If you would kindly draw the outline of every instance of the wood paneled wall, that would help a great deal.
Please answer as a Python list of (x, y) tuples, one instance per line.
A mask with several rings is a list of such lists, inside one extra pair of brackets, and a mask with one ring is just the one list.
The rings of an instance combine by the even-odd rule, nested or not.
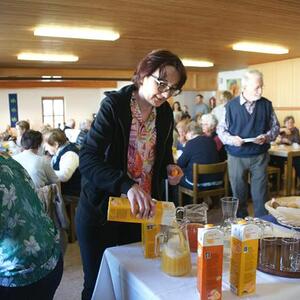
[(285, 116), (289, 115), (293, 115), (296, 120), (297, 126), (300, 127), (300, 58), (295, 59), (285, 60), (277, 62), (254, 65), (251, 65), (250, 68), (258, 69), (263, 73), (264, 77), (264, 96), (272, 101), (275, 110), (280, 122), (282, 123)]
[[(0, 68), (0, 77), (10, 79), (8, 80), (0, 80), (0, 88), (19, 88), (42, 87), (79, 87), (86, 88), (97, 87), (101, 88), (114, 87), (117, 85), (114, 81), (130, 80), (133, 74), (133, 71), (127, 70), (107, 70), (73, 69), (50, 69), (28, 68)], [(217, 90), (217, 73), (215, 72), (187, 71), (188, 78), (183, 90), (187, 91), (213, 91)], [(69, 78), (69, 81), (59, 81), (43, 82), (37, 79), (44, 75), (53, 76), (60, 76)], [(35, 78), (38, 80), (13, 80), (19, 78)], [(77, 80), (72, 80), (73, 78)]]

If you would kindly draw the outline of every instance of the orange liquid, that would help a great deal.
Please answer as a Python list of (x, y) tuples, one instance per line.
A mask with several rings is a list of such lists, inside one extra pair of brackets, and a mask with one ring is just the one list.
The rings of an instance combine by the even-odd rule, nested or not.
[(179, 255), (177, 256), (172, 257), (167, 255), (167, 251), (164, 249), (162, 253), (161, 260), (161, 269), (166, 273), (173, 276), (181, 276), (187, 274), (191, 271), (191, 262), (190, 253), (186, 250)]
[(204, 226), (203, 224), (195, 223), (188, 223), (187, 226), (187, 231), (189, 243), (190, 251), (193, 252), (197, 252), (198, 243), (197, 238), (198, 228), (203, 228)]

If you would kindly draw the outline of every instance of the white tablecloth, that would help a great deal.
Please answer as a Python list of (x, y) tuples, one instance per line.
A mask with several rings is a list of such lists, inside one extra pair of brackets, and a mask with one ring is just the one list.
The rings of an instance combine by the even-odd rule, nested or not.
[[(193, 269), (190, 275), (182, 277), (172, 277), (160, 271), (160, 259), (144, 259), (141, 246), (140, 244), (130, 244), (106, 249), (102, 261), (97, 280), (92, 300), (144, 300), (160, 299), (171, 300), (191, 300), (195, 299), (199, 300), (199, 296), (196, 285), (196, 254), (192, 254)], [(251, 295), (240, 298), (235, 295), (230, 291), (229, 280), (229, 265), (225, 262), (223, 276), (223, 294), (222, 299), (226, 300), (239, 299), (280, 300), (288, 300), (299, 299), (300, 295), (300, 279), (292, 279), (274, 276), (257, 271), (257, 280), (256, 293)], [(276, 226), (276, 233), (280, 236), (291, 233), (287, 230)]]

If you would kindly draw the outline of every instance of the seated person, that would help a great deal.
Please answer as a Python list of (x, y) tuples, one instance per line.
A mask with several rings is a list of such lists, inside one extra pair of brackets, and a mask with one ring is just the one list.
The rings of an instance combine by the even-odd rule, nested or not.
[(286, 116), (284, 120), (284, 127), (280, 128), (280, 133), (278, 137), (276, 139), (276, 143), (279, 144), (285, 144), (290, 145), (294, 143), (296, 143), (300, 144), (300, 137), (298, 128), (295, 127), (295, 120), (293, 116)]
[(42, 156), (38, 155), (39, 149), (42, 143), (43, 138), (41, 132), (32, 130), (28, 130), (22, 135), (21, 144), (24, 150), (20, 153), (12, 157), (24, 167), (28, 173), (33, 181), (35, 186), (37, 189), (53, 183), (57, 183), (59, 180), (51, 166), (50, 161), (46, 156)]
[(9, 143), (9, 150), (12, 155), (15, 155), (21, 152), (22, 151), (21, 140), (22, 136), (26, 131), (30, 129), (30, 123), (24, 120), (21, 120), (16, 123), (16, 131), (17, 135), (16, 139), (10, 140)]
[[(180, 185), (189, 189), (193, 189), (193, 163), (202, 164), (212, 164), (220, 162), (219, 154), (216, 148), (216, 145), (212, 137), (201, 135), (202, 133), (201, 127), (197, 123), (193, 121), (187, 125), (187, 136), (188, 140), (182, 154), (178, 159), (177, 164), (183, 169), (184, 175), (181, 180)], [(218, 186), (222, 184), (223, 174), (209, 174), (207, 175), (200, 175), (199, 178), (198, 186), (204, 188), (208, 188)]]
[[(176, 126), (177, 136), (177, 142), (176, 146), (177, 150), (183, 150), (184, 147), (187, 141), (186, 136), (186, 128), (189, 121), (185, 120), (181, 120), (183, 121), (179, 121)], [(173, 137), (174, 139), (174, 136)]]
[(47, 215), (42, 204), (33, 188), (33, 184), (27, 173), (20, 164), (0, 151), (0, 245), (0, 299), (9, 299), (20, 300), (27, 299), (38, 300), (42, 299), (47, 300), (53, 299), (56, 290), (61, 280), (63, 271), (63, 264), (58, 234), (51, 219)]
[(16, 138), (15, 133), (9, 124), (8, 126), (7, 124), (5, 131), (1, 134), (4, 141), (15, 140)]
[[(287, 116), (284, 120), (284, 127), (280, 128), (280, 133), (278, 137), (276, 139), (276, 144), (283, 144), (290, 145), (294, 143), (300, 144), (300, 137), (298, 128), (295, 127), (295, 120), (293, 116)], [(287, 158), (275, 156), (271, 156), (270, 159), (270, 164), (276, 166), (280, 168), (282, 174), (284, 171), (284, 166), (286, 159)], [(294, 159), (293, 157), (293, 165), (295, 169), (297, 178), (300, 178), (300, 159), (299, 157), (295, 157)]]
[(81, 184), (81, 178), (79, 170), (79, 150), (75, 144), (68, 141), (66, 135), (62, 130), (58, 129), (54, 129), (45, 134), (44, 139), (45, 150), (51, 154), (49, 155), (53, 155), (51, 163), (54, 170), (61, 183), (62, 194), (64, 195), (79, 196), (80, 192)]
[(218, 122), (216, 118), (213, 114), (209, 113), (210, 114), (206, 114), (202, 115), (199, 125), (202, 127), (203, 134), (205, 135), (213, 138), (216, 144), (217, 150), (219, 152), (220, 160), (224, 162), (227, 158), (227, 154), (225, 150), (225, 148), (222, 142), (218, 136), (216, 132), (216, 129)]

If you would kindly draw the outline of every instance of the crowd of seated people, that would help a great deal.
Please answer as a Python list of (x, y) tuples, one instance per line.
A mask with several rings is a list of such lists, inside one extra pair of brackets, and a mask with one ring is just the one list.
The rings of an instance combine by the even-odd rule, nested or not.
[[(79, 133), (76, 137), (76, 141), (72, 142), (68, 139), (64, 131), (60, 129), (53, 128), (47, 124), (43, 125), (39, 131), (31, 130), (29, 122), (24, 120), (18, 121), (14, 130), (9, 125), (5, 131), (0, 134), (1, 149), (6, 151), (19, 163), (25, 168), (32, 179), (37, 190), (53, 183), (60, 183), (63, 194), (70, 195), (80, 195), (80, 188), (79, 157), (79, 150), (91, 126), (92, 120), (86, 119), (80, 123), (80, 129), (76, 129)], [(67, 125), (72, 126), (71, 121), (66, 125), (65, 131), (71, 130)]]
[[(68, 123), (64, 131), (60, 129), (54, 129), (49, 126), (44, 126), (39, 132), (31, 129), (28, 121), (19, 121), (16, 125), (16, 133), (9, 126), (1, 135), (2, 140), (11, 141), (15, 144), (15, 149), (11, 152), (13, 159), (21, 165), (27, 172), (31, 178), (36, 189), (52, 183), (61, 182), (62, 195), (74, 195), (79, 196), (80, 192), (81, 181), (79, 169), (79, 154), (80, 148), (91, 126), (91, 121), (87, 119), (80, 124), (80, 130), (76, 130), (76, 134), (73, 135), (75, 129), (72, 122)], [(175, 121), (174, 132), (174, 142), (173, 146), (182, 151), (182, 155), (178, 158), (177, 163), (182, 169), (184, 173), (179, 185), (193, 190), (193, 164), (213, 164), (227, 159), (226, 152), (223, 145), (216, 132), (218, 121), (214, 114), (210, 113), (206, 114), (199, 114), (195, 120), (191, 121), (190, 116), (187, 110), (181, 111), (179, 102), (174, 102), (173, 107), (173, 112)], [(287, 116), (284, 120), (284, 126), (280, 129), (280, 133), (276, 140), (276, 144), (282, 144), (291, 145), (294, 143), (300, 144), (300, 138), (299, 131), (295, 126), (295, 120), (293, 116)], [(205, 189), (208, 189), (222, 184), (222, 178), (221, 174), (206, 175), (199, 176), (198, 186)], [(271, 163), (283, 169), (285, 158), (272, 158)], [(296, 170), (296, 174), (300, 179), (300, 159), (294, 158), (293, 164)], [(56, 263), (52, 269), (59, 267), (59, 255), (57, 250), (55, 255)], [(31, 198), (35, 201), (36, 196), (30, 190)], [(18, 169), (18, 167), (11, 163), (11, 167)], [(46, 151), (49, 155), (48, 157), (44, 155)]]

